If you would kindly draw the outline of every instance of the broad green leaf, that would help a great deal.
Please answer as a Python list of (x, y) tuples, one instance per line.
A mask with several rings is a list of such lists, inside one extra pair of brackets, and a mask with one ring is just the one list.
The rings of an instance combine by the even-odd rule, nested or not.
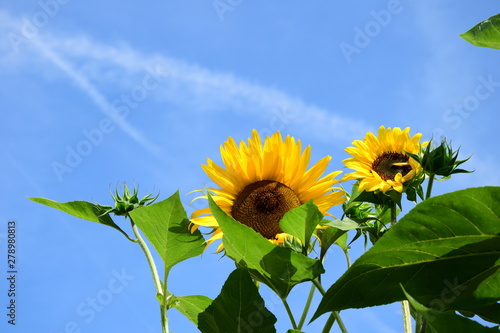
[(347, 251), (347, 242), (346, 244), (347, 236), (346, 231), (338, 229), (334, 227), (329, 227), (325, 229), (320, 229), (316, 232), (321, 242), (320, 255), (320, 259), (324, 258), (328, 250), (332, 245), (337, 243), (345, 251)]
[(311, 237), (315, 229), (322, 219), (323, 215), (319, 210), (312, 200), (287, 212), (280, 221), (280, 226), (283, 231), (299, 239), (305, 249), (308, 249)]
[(201, 295), (192, 295), (188, 296), (174, 296), (175, 308), (184, 315), (192, 322), (196, 325), (198, 325), (198, 315), (204, 311), (212, 302), (211, 298)]
[(220, 294), (198, 317), (198, 327), (201, 332), (206, 333), (221, 333), (232, 332), (236, 333), (251, 332), (267, 333), (276, 332), (274, 325), (277, 320), (275, 316), (265, 308), (264, 301), (261, 297), (246, 268), (238, 268), (230, 274), (223, 286)]
[(319, 306), (314, 318), (328, 311), (375, 306), (402, 300), (404, 296), (399, 284), (425, 304), (444, 310), (449, 309), (463, 310), (496, 303), (500, 298), (500, 187), (484, 187), (459, 191), (432, 198), (419, 204), (405, 216), (393, 227), (370, 249), (364, 254), (329, 288)]
[(141, 230), (160, 255), (164, 262), (165, 270), (168, 271), (176, 264), (187, 259), (200, 255), (203, 251), (205, 246), (204, 239), (198, 230), (192, 233), (189, 231), (189, 221), (180, 199), (178, 191), (170, 197), (162, 201), (135, 209), (129, 213), (134, 222)]
[(427, 307), (421, 304), (411, 296), (403, 290), (408, 300), (416, 311), (421, 314), (426, 324), (426, 332), (433, 333), (463, 332), (465, 333), (472, 332), (476, 333), (489, 332), (498, 332), (498, 328), (491, 328), (480, 325), (479, 323), (464, 317), (457, 315), (454, 311), (442, 312)]
[(238, 222), (224, 212), (209, 195), (209, 204), (211, 211), (223, 232), (223, 242), (226, 254), (236, 262), (240, 267), (248, 267), (253, 277), (269, 286), (273, 290), (282, 298), (286, 298), (291, 289), (297, 284), (302, 282), (312, 280), (325, 271), (319, 261), (295, 252), (288, 248), (283, 248), (272, 243), (250, 228)]
[(130, 237), (117, 225), (114, 222), (104, 209), (93, 203), (85, 201), (74, 201), (63, 203), (58, 202), (48, 199), (44, 198), (32, 197), (28, 198), (33, 201), (50, 207), (59, 210), (76, 217), (82, 219), (98, 223), (112, 227), (124, 234), (128, 238)]
[(496, 324), (500, 324), (500, 303), (496, 303), (494, 304), (490, 304), (490, 305), (473, 308), (469, 308), (467, 312), (468, 312), (468, 314), (472, 316), (476, 314), (480, 317), (485, 320)]
[(476, 46), (493, 48), (496, 49), (500, 49), (500, 14), (497, 14), (479, 23), (472, 28), (459, 36)]

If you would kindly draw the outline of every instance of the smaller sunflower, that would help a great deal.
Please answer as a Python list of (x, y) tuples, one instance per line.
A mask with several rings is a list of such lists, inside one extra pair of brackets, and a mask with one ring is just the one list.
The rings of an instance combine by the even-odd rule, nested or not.
[[(341, 171), (333, 172), (323, 176), (331, 157), (326, 156), (307, 170), (312, 149), (308, 145), (303, 152), (301, 141), (289, 136), (283, 139), (279, 131), (269, 136), (263, 142), (255, 129), (247, 143), (241, 141), (238, 145), (231, 137), (221, 147), (221, 155), (224, 166), (223, 168), (207, 158), (207, 164), (202, 166), (206, 173), (220, 188), (204, 189), (212, 193), (212, 197), (222, 210), (239, 222), (251, 228), (275, 244), (283, 244), (289, 235), (280, 230), (279, 222), (286, 212), (303, 204), (312, 199), (324, 215), (333, 206), (341, 204), (345, 201), (344, 191), (334, 185), (340, 181), (334, 179)], [(213, 228), (213, 233), (207, 241), (207, 245), (218, 239), (222, 239), (223, 233), (209, 208), (195, 210), (191, 217), (192, 231), (201, 226)], [(222, 251), (222, 243), (216, 251)], [(195, 199), (206, 198), (208, 196), (202, 196)]]
[(345, 175), (341, 181), (345, 181), (354, 179), (360, 180), (359, 187), (359, 191), (380, 191), (385, 192), (394, 190), (400, 193), (404, 191), (404, 185), (422, 172), (422, 168), (419, 163), (409, 156), (407, 153), (418, 154), (421, 149), (420, 140), (423, 134), (419, 133), (410, 138), (410, 128), (408, 127), (403, 130), (397, 127), (393, 128), (381, 126), (378, 131), (377, 137), (371, 132), (367, 133), (363, 141), (357, 140), (353, 141), (354, 147), (347, 147), (346, 152), (353, 156), (344, 160), (345, 166), (356, 171)]

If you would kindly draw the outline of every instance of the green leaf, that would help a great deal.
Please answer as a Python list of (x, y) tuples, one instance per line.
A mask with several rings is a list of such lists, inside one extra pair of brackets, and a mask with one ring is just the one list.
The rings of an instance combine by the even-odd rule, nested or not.
[(458, 315), (452, 311), (448, 312), (442, 312), (426, 307), (418, 302), (403, 289), (404, 292), (408, 300), (416, 311), (421, 314), (426, 323), (426, 332), (433, 333), (463, 332), (472, 332), (476, 333), (489, 332), (498, 332), (498, 328), (489, 328), (481, 325), (474, 321)]
[(310, 201), (287, 212), (280, 221), (280, 226), (283, 231), (295, 237), (300, 240), (306, 250), (308, 249), (311, 237), (315, 229), (322, 219), (323, 215), (311, 199)]
[(272, 243), (250, 228), (238, 222), (224, 212), (209, 195), (209, 204), (211, 211), (223, 232), (223, 242), (226, 254), (236, 262), (240, 267), (248, 267), (250, 272), (254, 278), (266, 284), (282, 298), (286, 298), (291, 289), (297, 284), (306, 281), (312, 280), (325, 271), (319, 261), (295, 252), (288, 248), (283, 248)]
[(496, 304), (492, 304), (484, 306), (472, 308), (468, 308), (468, 312), (473, 315), (475, 314), (485, 320), (493, 323), (500, 324), (500, 303), (494, 303)]
[(472, 28), (459, 36), (472, 44), (476, 46), (493, 48), (496, 49), (500, 49), (500, 14), (497, 14), (479, 23)]
[(346, 231), (338, 229), (334, 227), (329, 227), (325, 229), (319, 229), (317, 232), (319, 238), (321, 242), (320, 255), (320, 259), (324, 258), (328, 250), (333, 244), (338, 244), (346, 253), (348, 249), (347, 242), (347, 235)]
[(274, 325), (277, 320), (275, 316), (265, 308), (264, 301), (259, 294), (258, 290), (253, 282), (247, 269), (243, 268), (238, 268), (230, 274), (223, 286), (220, 294), (198, 317), (198, 327), (200, 331), (204, 333), (247, 332), (260, 332), (258, 333), (276, 332)]
[(364, 254), (328, 289), (317, 310), (314, 318), (328, 311), (374, 306), (389, 303), (405, 299), (399, 284), (424, 303), (441, 310), (450, 309), (462, 310), (496, 303), (500, 298), (500, 187), (484, 187), (459, 191), (432, 198), (419, 204), (386, 233), (375, 245)]
[(98, 223), (112, 227), (119, 231), (123, 234), (130, 239), (128, 235), (117, 225), (114, 222), (104, 209), (93, 203), (85, 201), (74, 201), (63, 203), (58, 202), (48, 199), (44, 198), (32, 197), (28, 198), (33, 201), (50, 207), (59, 210), (76, 217), (82, 219)]
[(347, 243), (348, 238), (348, 234), (347, 233), (343, 233), (337, 240), (335, 240), (334, 244), (339, 246), (347, 255), (349, 248), (349, 247)]
[(174, 296), (175, 308), (184, 315), (192, 322), (196, 325), (198, 325), (198, 315), (204, 311), (212, 302), (211, 298), (201, 295), (192, 295), (188, 296)]
[(334, 227), (343, 231), (346, 231), (354, 229), (363, 229), (367, 227), (361, 226), (356, 222), (351, 219), (347, 218), (343, 218), (341, 221), (340, 219), (332, 220), (323, 219), (320, 224), (323, 226), (329, 226)]
[(164, 262), (165, 270), (168, 271), (176, 264), (185, 260), (202, 254), (205, 244), (204, 239), (198, 230), (192, 233), (189, 231), (189, 221), (180, 199), (178, 191), (170, 197), (162, 201), (135, 209), (129, 213), (134, 222), (141, 230), (160, 255)]

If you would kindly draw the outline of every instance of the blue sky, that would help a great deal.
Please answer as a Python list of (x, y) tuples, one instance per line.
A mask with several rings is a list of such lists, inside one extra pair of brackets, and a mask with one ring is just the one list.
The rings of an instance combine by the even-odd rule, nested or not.
[[(163, 199), (179, 189), (188, 213), (206, 204), (200, 200), (189, 206), (194, 195), (187, 192), (212, 185), (200, 166), (208, 157), (220, 162), (218, 146), (230, 136), (238, 140), (247, 139), (254, 128), (267, 135), (279, 129), (313, 146), (312, 161), (331, 154), (330, 171), (341, 169), (346, 147), (381, 125), (407, 127), (427, 138), (447, 136), (465, 157), (474, 154), (466, 166), (476, 171), (436, 185), (435, 194), (476, 186), (499, 185), (496, 130), (499, 122), (500, 88), (499, 51), (474, 47), (457, 36), (482, 20), (499, 12), (497, 1), (474, 2), (389, 0), (336, 3), (288, 1), (286, 5), (261, 1), (151, 1), (146, 4), (131, 1), (25, 0), (16, 2), (0, 0), (0, 100), (2, 104), (0, 186), (0, 243), (4, 254), (8, 220), (16, 220), (18, 229), (18, 314), (16, 328), (9, 326), (2, 312), (0, 326), (2, 332), (110, 332), (158, 332), (160, 328), (153, 284), (140, 249), (112, 229), (74, 218), (29, 201), (25, 196), (38, 196), (60, 201), (87, 200), (110, 205), (109, 190), (122, 182), (139, 184), (142, 193), (159, 189)], [(194, 258), (174, 268), (169, 288), (177, 295), (204, 294), (214, 298), (234, 266), (230, 260), (213, 254), (214, 246), (200, 258)], [(400, 308), (397, 304), (365, 310), (343, 311), (343, 318), (350, 332), (401, 332)], [(277, 326), (279, 333), (290, 328), (282, 305), (269, 290), (262, 290), (267, 307), (282, 319)], [(346, 268), (340, 252), (333, 252), (327, 264), (326, 286)], [(171, 327), (172, 332), (196, 332), (192, 324), (172, 310)], [(293, 291), (291, 305), (298, 313), (308, 287)], [(7, 284), (3, 277), (0, 281), (0, 308), (5, 309)], [(307, 327), (306, 332), (317, 332), (325, 317)], [(361, 242), (353, 247), (354, 257), (362, 251)], [(92, 309), (92, 299), (102, 301)]]

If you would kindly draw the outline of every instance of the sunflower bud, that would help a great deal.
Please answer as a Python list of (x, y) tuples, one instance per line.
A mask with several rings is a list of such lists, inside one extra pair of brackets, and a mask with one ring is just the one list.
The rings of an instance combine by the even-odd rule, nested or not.
[(457, 169), (458, 166), (470, 159), (470, 157), (463, 160), (457, 160), (459, 152), (459, 150), (453, 151), (451, 143), (447, 143), (445, 139), (443, 139), (440, 145), (433, 148), (431, 144), (426, 145), (428, 146), (418, 155), (407, 153), (418, 162), (419, 162), (423, 169), (427, 174), (431, 174), (448, 178), (453, 174), (460, 173), (470, 173), (473, 171), (468, 171), (464, 169)]
[(356, 221), (365, 221), (372, 217), (373, 217), (373, 205), (368, 202), (351, 202), (342, 204), (345, 216)]
[(128, 188), (126, 183), (123, 183), (123, 194), (120, 195), (117, 185), (114, 196), (111, 192), (111, 195), (114, 201), (114, 208), (108, 206), (104, 206), (98, 205), (106, 210), (105, 214), (113, 213), (118, 216), (128, 216), (129, 212), (139, 207), (148, 205), (154, 202), (158, 198), (159, 194), (152, 198), (153, 193), (148, 194), (141, 199), (139, 199), (138, 194), (138, 188), (134, 187), (132, 194)]

